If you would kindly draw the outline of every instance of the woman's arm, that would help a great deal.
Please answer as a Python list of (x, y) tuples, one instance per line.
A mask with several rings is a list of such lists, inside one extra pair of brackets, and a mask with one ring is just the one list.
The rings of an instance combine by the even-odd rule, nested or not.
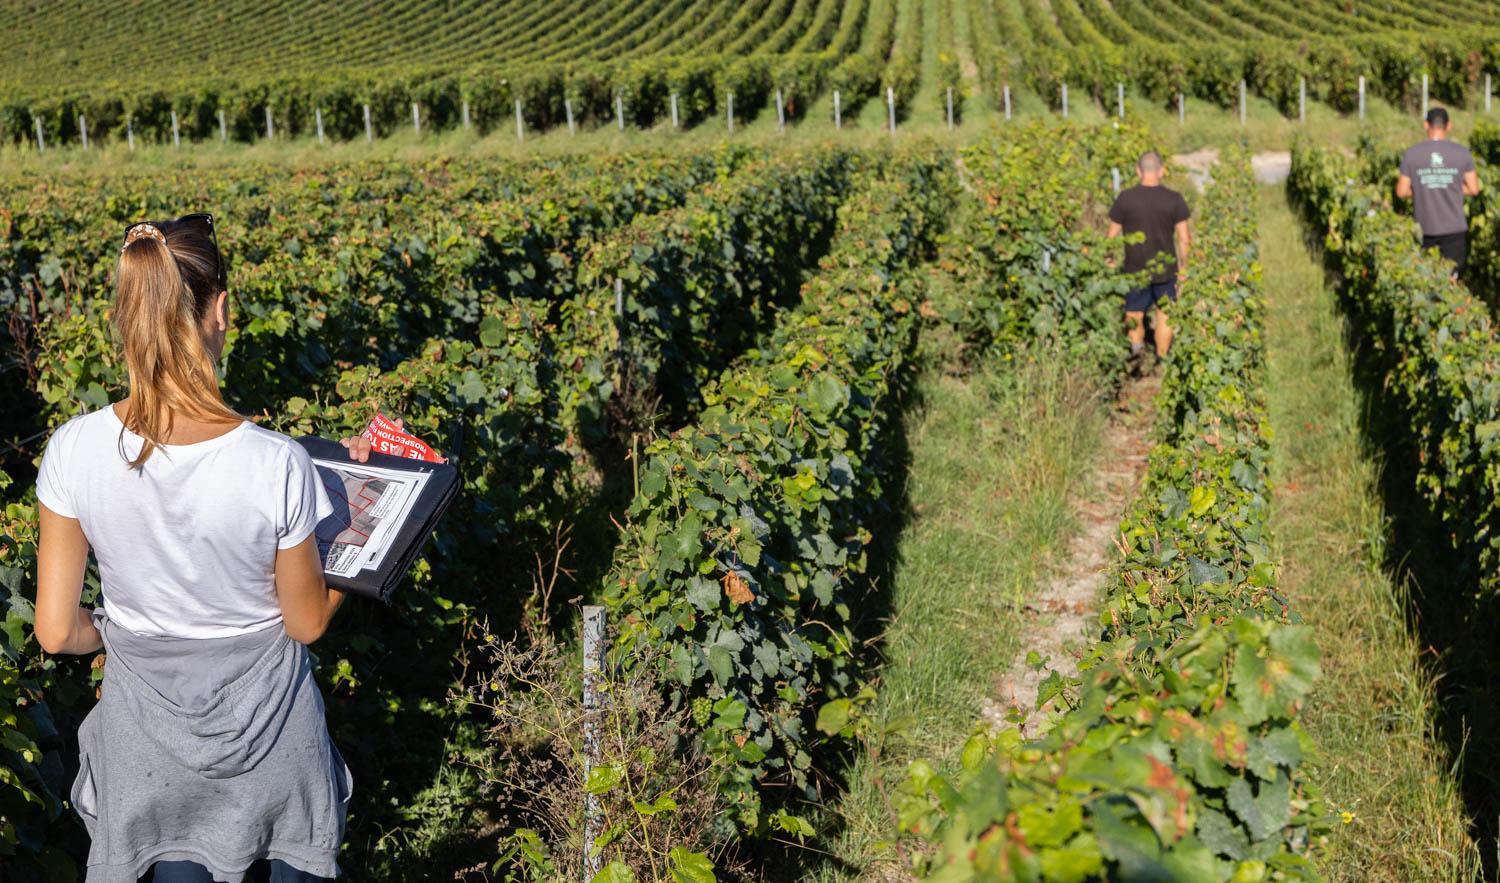
[[(310, 645), (323, 635), (334, 614), (344, 599), (345, 593), (327, 587), (315, 536), (310, 536), (295, 547), (278, 551), (275, 560), (275, 583), (278, 602), (282, 610), (284, 628), (293, 639)], [(372, 443), (367, 439), (357, 436), (342, 439), (341, 443), (349, 450), (350, 459), (359, 462), (368, 462)], [(395, 422), (399, 428), (405, 425), (399, 418)]]
[(54, 654), (86, 654), (102, 649), (102, 640), (91, 620), (91, 612), (80, 605), (89, 544), (78, 520), (57, 514), (40, 503), (40, 539), (38, 547), (38, 582), (34, 632), (44, 651)]
[(311, 535), (294, 547), (277, 551), (274, 570), (275, 588), (286, 632), (292, 639), (310, 645), (323, 635), (334, 614), (344, 599), (345, 593), (327, 587), (315, 535)]

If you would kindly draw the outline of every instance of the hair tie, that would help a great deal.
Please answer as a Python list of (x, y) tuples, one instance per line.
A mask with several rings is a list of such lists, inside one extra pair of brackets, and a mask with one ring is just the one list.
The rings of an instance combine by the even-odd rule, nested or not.
[(161, 242), (165, 245), (166, 241), (163, 233), (154, 225), (147, 223), (142, 223), (134, 226), (129, 230), (122, 246), (122, 251), (132, 243), (142, 238), (151, 238)]

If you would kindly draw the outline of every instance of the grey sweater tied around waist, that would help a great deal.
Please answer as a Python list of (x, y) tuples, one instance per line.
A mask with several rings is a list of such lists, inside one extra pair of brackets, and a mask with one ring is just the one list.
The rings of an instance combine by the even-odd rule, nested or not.
[(91, 837), (86, 883), (134, 883), (157, 861), (190, 861), (205, 865), (219, 882), (239, 883), (252, 861), (277, 858), (306, 873), (334, 878), (352, 783), (349, 771), (327, 732), (322, 698), (312, 675), (307, 647), (289, 638), (281, 625), (250, 634), (226, 638), (186, 639), (139, 636), (115, 625), (98, 610), (93, 617), (103, 637), (107, 658), (100, 700), (79, 728), (81, 767), (70, 796)]

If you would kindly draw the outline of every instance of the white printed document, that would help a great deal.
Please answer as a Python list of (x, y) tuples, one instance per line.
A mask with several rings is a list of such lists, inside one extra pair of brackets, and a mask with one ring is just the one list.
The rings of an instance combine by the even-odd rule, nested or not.
[(315, 458), (314, 464), (335, 512), (317, 525), (315, 535), (325, 573), (350, 578), (365, 570), (378, 569), (392, 546), (430, 474), (375, 467), (351, 461), (337, 464)]

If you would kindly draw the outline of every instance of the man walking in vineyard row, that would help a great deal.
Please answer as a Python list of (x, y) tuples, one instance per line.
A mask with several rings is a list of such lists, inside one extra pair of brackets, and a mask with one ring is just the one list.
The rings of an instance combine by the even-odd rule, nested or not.
[(1143, 241), (1126, 245), (1123, 272), (1129, 274), (1150, 273), (1143, 286), (1132, 289), (1125, 296), (1126, 329), (1131, 348), (1129, 369), (1132, 376), (1140, 376), (1145, 367), (1145, 313), (1152, 310), (1152, 325), (1156, 352), (1153, 369), (1167, 356), (1174, 332), (1167, 320), (1164, 303), (1176, 300), (1176, 286), (1181, 270), (1185, 266), (1190, 237), (1189, 225), (1190, 209), (1181, 194), (1162, 185), (1164, 161), (1160, 153), (1149, 150), (1138, 159), (1135, 169), (1140, 183), (1121, 192), (1110, 209), (1107, 237), (1112, 239), (1121, 235), (1144, 234)]
[(1455, 264), (1454, 279), (1461, 273), (1466, 261), (1466, 219), (1464, 209), (1464, 197), (1479, 195), (1480, 187), (1472, 155), (1468, 149), (1448, 139), (1450, 119), (1444, 108), (1431, 108), (1427, 114), (1423, 125), (1429, 138), (1409, 148), (1401, 158), (1395, 196), (1412, 199), (1414, 215), (1423, 232), (1423, 249), (1438, 251), (1441, 256)]

